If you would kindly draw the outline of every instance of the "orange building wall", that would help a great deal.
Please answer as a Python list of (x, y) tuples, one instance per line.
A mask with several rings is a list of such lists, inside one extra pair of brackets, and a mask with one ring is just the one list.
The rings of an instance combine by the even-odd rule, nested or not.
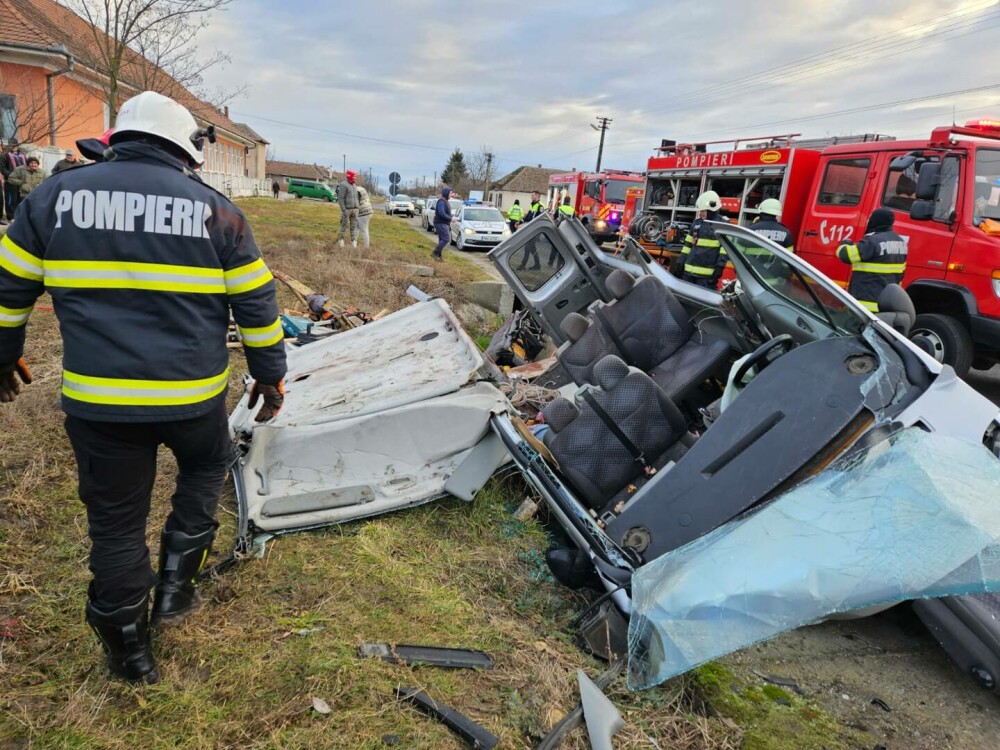
[[(99, 137), (104, 131), (104, 105), (99, 93), (66, 76), (59, 76), (54, 81), (54, 94), (56, 121), (56, 146), (66, 149), (75, 149), (75, 140), (82, 138)], [(46, 71), (39, 68), (4, 62), (0, 62), (0, 93), (16, 96), (17, 108), (24, 118), (29, 111), (36, 114), (18, 134), (23, 143), (33, 134), (32, 142), (40, 147), (49, 145)]]

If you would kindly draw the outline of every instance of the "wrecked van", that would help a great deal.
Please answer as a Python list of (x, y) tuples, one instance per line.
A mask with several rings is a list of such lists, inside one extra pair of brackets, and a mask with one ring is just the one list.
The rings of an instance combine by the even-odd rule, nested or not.
[[(496, 470), (511, 460), (541, 497), (570, 542), (547, 556), (554, 575), (569, 586), (597, 585), (607, 593), (583, 626), (607, 647), (628, 628), (629, 684), (644, 688), (726, 652), (824, 617), (924, 596), (968, 598), (999, 586), (1000, 423), (996, 407), (905, 338), (915, 314), (903, 290), (890, 286), (875, 317), (811, 266), (746, 228), (715, 226), (736, 275), (718, 293), (677, 280), (634, 244), (618, 255), (603, 252), (575, 219), (556, 224), (542, 217), (491, 251), (490, 258), (555, 346), (555, 357), (531, 364), (524, 375), (551, 394), (539, 417), (512, 404), (518, 381), (485, 359), (443, 300), (423, 301), (368, 325), (290, 351), (285, 407), (276, 420), (256, 426), (245, 396), (230, 418), (240, 455), (234, 468), (243, 550), (261, 536), (348, 521), (411, 506), (448, 494), (470, 500)], [(990, 680), (1000, 678), (1000, 648), (975, 658)]]

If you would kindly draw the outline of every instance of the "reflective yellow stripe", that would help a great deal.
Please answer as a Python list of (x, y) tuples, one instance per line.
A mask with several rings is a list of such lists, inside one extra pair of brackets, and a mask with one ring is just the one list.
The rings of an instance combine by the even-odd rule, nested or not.
[(707, 239), (699, 238), (697, 242), (697, 247), (712, 248), (717, 248), (721, 246), (721, 242), (718, 240), (711, 240)]
[(248, 264), (226, 271), (224, 275), (225, 280), (226, 292), (232, 295), (254, 290), (268, 283), (274, 278), (262, 259), (258, 259)]
[(788, 252), (793, 253), (795, 252), (794, 245), (791, 245), (785, 248)]
[(691, 250), (690, 246), (685, 245), (682, 250), (681, 253), (683, 255), (689, 255)]
[(32, 307), (20, 308), (7, 308), (0, 304), (0, 328), (15, 328), (25, 325), (32, 310)]
[(119, 379), (85, 376), (64, 370), (62, 391), (64, 395), (75, 400), (88, 403), (123, 406), (177, 406), (201, 402), (214, 397), (226, 389), (230, 369), (226, 368), (224, 372), (216, 376), (199, 380), (183, 381), (166, 381)]
[(859, 303), (872, 312), (878, 312), (878, 306), (876, 302), (867, 301), (863, 300), (858, 300)]
[(861, 262), (861, 259), (859, 249), (856, 244), (850, 244), (842, 246), (846, 249), (848, 260), (852, 265)]
[(46, 261), (44, 263), (46, 287), (128, 289), (190, 293), (224, 294), (226, 290), (221, 269), (217, 268), (149, 263), (109, 261)]
[(0, 242), (0, 267), (16, 276), (33, 281), (42, 281), (44, 274), (43, 261), (25, 250), (19, 246), (5, 234)]
[(684, 241), (686, 243), (693, 243), (694, 238), (691, 234), (687, 234)]
[(871, 273), (892, 274), (901, 274), (905, 273), (906, 263), (887, 264), (867, 262), (865, 263), (855, 263), (852, 267), (854, 271)]
[(684, 267), (685, 272), (701, 276), (712, 276), (715, 272), (715, 267), (710, 267), (694, 266), (687, 263)]
[(284, 336), (280, 318), (278, 318), (273, 324), (264, 327), (250, 328), (246, 328), (237, 326), (244, 345), (250, 347), (265, 347), (270, 346), (283, 340)]

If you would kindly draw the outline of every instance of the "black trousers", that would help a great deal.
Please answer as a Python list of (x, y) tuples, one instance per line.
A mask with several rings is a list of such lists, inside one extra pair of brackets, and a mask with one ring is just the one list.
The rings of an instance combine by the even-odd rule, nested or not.
[(217, 527), (215, 516), (232, 448), (228, 430), (224, 398), (219, 398), (217, 406), (210, 412), (194, 419), (151, 423), (125, 423), (99, 422), (67, 416), (65, 426), (77, 459), (80, 498), (87, 508), (89, 536), (91, 540), (90, 569), (93, 575), (89, 596), (96, 606), (110, 610), (140, 600), (156, 581), (146, 543), (146, 528), (156, 471), (158, 445), (165, 444), (175, 455), (179, 469), (165, 530), (195, 535)]

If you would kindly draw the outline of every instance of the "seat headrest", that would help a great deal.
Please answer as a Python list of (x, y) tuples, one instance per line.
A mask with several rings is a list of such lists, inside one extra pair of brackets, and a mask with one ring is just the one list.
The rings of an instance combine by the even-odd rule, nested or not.
[(545, 421), (554, 432), (559, 432), (569, 424), (579, 415), (580, 411), (578, 407), (571, 401), (562, 397), (558, 397), (545, 406), (543, 413)]
[(596, 364), (593, 371), (595, 379), (602, 390), (607, 391), (618, 385), (629, 373), (629, 367), (622, 359), (614, 355), (607, 355)]
[(590, 326), (590, 322), (581, 314), (574, 312), (567, 315), (561, 322), (560, 327), (562, 331), (570, 341), (575, 342), (579, 340)]
[(914, 318), (916, 317), (915, 307), (907, 292), (898, 284), (888, 284), (881, 292), (877, 301), (879, 311), (898, 313)]
[(606, 280), (606, 286), (613, 296), (617, 299), (621, 299), (628, 294), (634, 285), (635, 281), (634, 277), (624, 270), (618, 269), (611, 273)]

